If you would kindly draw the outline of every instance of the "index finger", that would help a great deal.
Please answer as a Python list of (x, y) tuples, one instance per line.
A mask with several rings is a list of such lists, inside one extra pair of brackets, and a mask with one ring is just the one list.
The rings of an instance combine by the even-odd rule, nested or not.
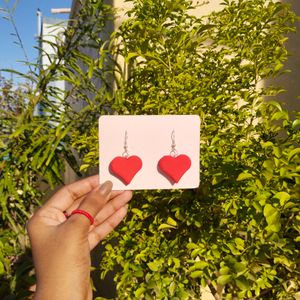
[(87, 195), (90, 191), (99, 186), (99, 175), (94, 175), (67, 185), (62, 188), (56, 193), (45, 203), (44, 207), (53, 207), (58, 209), (64, 211), (70, 207), (73, 203), (75, 201), (81, 197)]

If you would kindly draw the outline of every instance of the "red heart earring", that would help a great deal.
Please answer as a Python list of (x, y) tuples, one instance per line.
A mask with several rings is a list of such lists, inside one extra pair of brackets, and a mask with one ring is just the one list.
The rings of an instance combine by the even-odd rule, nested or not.
[(172, 185), (179, 182), (182, 177), (187, 171), (191, 166), (191, 160), (187, 155), (183, 154), (178, 155), (177, 153), (175, 141), (175, 132), (173, 129), (171, 136), (172, 142), (170, 155), (163, 156), (159, 161), (158, 164), (158, 171), (169, 180)]
[(142, 167), (142, 161), (138, 156), (132, 155), (134, 156), (129, 156), (127, 143), (128, 137), (127, 131), (125, 131), (124, 151), (122, 155), (123, 156), (118, 156), (113, 159), (110, 163), (109, 168), (110, 173), (116, 177), (120, 180), (126, 185), (128, 185), (132, 180), (137, 173)]

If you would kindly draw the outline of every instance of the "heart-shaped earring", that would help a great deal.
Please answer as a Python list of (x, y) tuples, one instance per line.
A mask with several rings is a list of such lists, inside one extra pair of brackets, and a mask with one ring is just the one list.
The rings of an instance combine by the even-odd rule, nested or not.
[(142, 161), (137, 155), (129, 156), (127, 143), (128, 137), (127, 131), (125, 131), (124, 151), (122, 155), (123, 156), (118, 156), (113, 159), (110, 163), (109, 166), (109, 172), (120, 180), (126, 185), (127, 185), (131, 182), (134, 177), (142, 167)]
[(191, 166), (191, 160), (187, 155), (183, 154), (178, 155), (177, 153), (175, 141), (175, 132), (173, 129), (171, 136), (172, 142), (170, 155), (163, 156), (159, 161), (157, 167), (159, 172), (169, 180), (172, 185), (179, 182), (182, 177), (187, 171)]

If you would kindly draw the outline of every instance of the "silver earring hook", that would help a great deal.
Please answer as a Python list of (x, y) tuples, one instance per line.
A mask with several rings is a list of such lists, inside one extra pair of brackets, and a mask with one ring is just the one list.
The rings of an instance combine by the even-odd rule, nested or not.
[(177, 155), (176, 145), (175, 140), (175, 131), (173, 130), (171, 134), (171, 139), (172, 141), (170, 154), (171, 156), (176, 157)]
[(125, 133), (124, 142), (124, 153), (123, 151), (122, 156), (128, 158), (129, 154), (128, 149), (128, 142), (127, 144), (128, 138), (128, 134), (126, 129)]

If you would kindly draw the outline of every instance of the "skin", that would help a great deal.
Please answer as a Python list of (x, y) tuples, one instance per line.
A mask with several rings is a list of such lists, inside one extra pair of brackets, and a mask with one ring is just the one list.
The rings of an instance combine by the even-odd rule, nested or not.
[[(99, 180), (98, 176), (93, 176), (63, 187), (41, 207), (31, 218), (28, 222), (27, 228), (31, 243), (33, 256), (37, 279), (37, 287), (34, 300), (82, 300), (92, 299), (92, 292), (90, 282), (90, 272), (91, 266), (90, 251), (113, 230), (123, 219), (127, 212), (128, 203), (132, 197), (132, 191), (112, 191), (112, 183), (108, 181), (99, 186)], [(74, 209), (81, 209), (86, 211), (94, 217), (95, 221), (91, 226), (88, 217), (78, 214), (71, 215), (68, 219), (63, 212), (71, 213)]]

